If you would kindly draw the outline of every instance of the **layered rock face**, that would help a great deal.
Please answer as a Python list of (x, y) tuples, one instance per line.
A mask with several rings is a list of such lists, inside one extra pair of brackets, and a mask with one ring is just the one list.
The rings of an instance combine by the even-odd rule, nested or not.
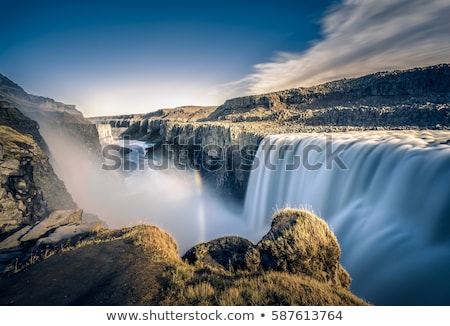
[[(25, 224), (31, 224), (46, 217), (49, 211), (47, 202), (45, 200), (42, 192), (42, 188), (37, 185), (34, 179), (34, 169), (36, 165), (41, 165), (39, 156), (43, 154), (32, 140), (19, 134), (9, 127), (0, 126), (0, 134), (3, 148), (6, 152), (4, 157), (0, 162), (1, 183), (0, 194), (0, 229), (1, 233), (13, 230)], [(13, 146), (20, 141), (27, 141), (27, 144), (31, 144), (29, 152), (17, 155), (11, 156), (11, 147), (20, 151), (20, 148)]]
[(176, 167), (182, 169), (194, 169), (199, 171), (206, 182), (216, 189), (220, 189), (223, 194), (239, 198), (244, 196), (247, 182), (251, 169), (253, 157), (257, 149), (257, 145), (263, 137), (258, 133), (245, 131), (238, 127), (232, 125), (216, 124), (190, 123), (168, 123), (160, 123), (159, 137), (162, 144), (171, 144), (167, 148), (173, 155)]
[(449, 122), (450, 78), (450, 65), (444, 64), (436, 66), (400, 71), (376, 73), (358, 78), (340, 80), (306, 88), (300, 88), (253, 96), (249, 96), (228, 100), (208, 117), (207, 121), (223, 120), (242, 121), (279, 120), (310, 125), (362, 126), (406, 127), (410, 126), (434, 128), (438, 125), (448, 126)]
[[(2, 149), (2, 154), (0, 160), (1, 173), (2, 209), (0, 213), (3, 217), (3, 222), (0, 228), (4, 231), (13, 229), (25, 224), (33, 223), (46, 217), (50, 211), (58, 209), (74, 209), (76, 205), (67, 191), (63, 183), (55, 174), (47, 156), (44, 151), (38, 143), (46, 145), (39, 133), (35, 122), (24, 116), (17, 109), (3, 105), (0, 109), (0, 142)], [(10, 116), (14, 116), (14, 120), (9, 120)]]

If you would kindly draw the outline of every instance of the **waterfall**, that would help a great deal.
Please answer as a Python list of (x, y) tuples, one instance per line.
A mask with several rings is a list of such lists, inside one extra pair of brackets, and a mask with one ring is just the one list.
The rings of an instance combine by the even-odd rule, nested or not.
[(269, 228), (271, 216), (275, 210), (286, 206), (310, 209), (326, 220), (338, 238), (342, 252), (342, 264), (346, 267), (353, 279), (351, 291), (377, 305), (450, 305), (450, 131), (406, 131), (374, 132), (342, 134), (299, 134), (270, 136), (265, 138), (258, 149), (249, 181), (245, 205), (245, 216), (255, 229)]
[(102, 144), (107, 143), (112, 143), (113, 141), (112, 129), (110, 124), (105, 124), (99, 123), (95, 125), (97, 126), (96, 127), (99, 135), (99, 139)]

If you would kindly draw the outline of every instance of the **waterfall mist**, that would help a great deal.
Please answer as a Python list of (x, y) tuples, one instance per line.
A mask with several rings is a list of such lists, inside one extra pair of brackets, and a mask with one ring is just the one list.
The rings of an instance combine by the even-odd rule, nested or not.
[[(378, 305), (433, 305), (450, 304), (450, 191), (450, 146), (448, 146), (449, 132), (406, 132), (370, 132), (327, 136), (323, 134), (280, 135), (267, 137), (260, 146), (254, 162), (256, 169), (251, 174), (247, 192), (245, 215), (255, 227), (269, 227), (270, 217), (275, 210), (285, 206), (309, 208), (327, 221), (339, 240), (342, 251), (342, 263), (353, 279), (351, 290), (356, 294)], [(331, 163), (329, 155), (339, 148), (343, 149), (339, 154), (339, 159)], [(302, 164), (293, 170), (296, 161)]]
[[(88, 153), (74, 140), (48, 129), (40, 130), (50, 148), (53, 159), (52, 163), (57, 174), (63, 181), (77, 204), (87, 212), (95, 214), (111, 228), (119, 228), (144, 223), (157, 225), (172, 235), (178, 243), (180, 255), (195, 244), (222, 236), (238, 233), (243, 236), (251, 235), (245, 222), (241, 217), (240, 208), (221, 201), (202, 184), (197, 172), (172, 169), (160, 170), (148, 169), (144, 156), (147, 145), (143, 142), (133, 141), (126, 144), (132, 151), (126, 156), (127, 160), (121, 162), (121, 167), (110, 171), (102, 169), (102, 162), (94, 155)], [(127, 166), (140, 165), (146, 168), (142, 170), (124, 171)], [(113, 144), (123, 145), (123, 141), (117, 141)]]

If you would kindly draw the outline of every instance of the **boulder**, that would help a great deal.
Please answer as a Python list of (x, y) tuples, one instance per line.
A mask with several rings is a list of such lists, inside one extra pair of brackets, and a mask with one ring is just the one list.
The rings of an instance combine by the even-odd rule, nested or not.
[(50, 231), (62, 226), (73, 223), (80, 222), (82, 219), (83, 210), (79, 209), (75, 210), (61, 210), (52, 212), (49, 217), (36, 224), (29, 232), (20, 239), (23, 243), (24, 242), (35, 240), (41, 238)]
[(12, 249), (20, 246), (21, 242), (20, 240), (31, 228), (31, 226), (25, 226), (2, 241), (0, 243), (0, 251), (3, 250)]
[(76, 220), (79, 215), (77, 214), (70, 214), (68, 218), (76, 218), (73, 222), (59, 226), (51, 233), (47, 236), (38, 239), (36, 246), (45, 245), (52, 245), (63, 242), (65, 240), (97, 230), (103, 227), (103, 223), (94, 215), (88, 214), (83, 214), (81, 220)]
[(186, 254), (181, 258), (194, 265), (199, 263), (214, 267), (232, 271), (241, 270), (256, 270), (260, 264), (259, 252), (254, 248), (254, 244), (250, 240), (235, 236), (227, 236), (204, 243), (195, 246), (186, 252)]
[(264, 270), (268, 270), (283, 271), (291, 273), (303, 273), (320, 281), (329, 282), (341, 286), (348, 287), (350, 283), (350, 277), (343, 267), (339, 265), (340, 255), (340, 247), (336, 237), (328, 227), (327, 223), (313, 214), (307, 211), (287, 208), (277, 212), (273, 217), (270, 231), (267, 233), (257, 245), (261, 255), (261, 264)]

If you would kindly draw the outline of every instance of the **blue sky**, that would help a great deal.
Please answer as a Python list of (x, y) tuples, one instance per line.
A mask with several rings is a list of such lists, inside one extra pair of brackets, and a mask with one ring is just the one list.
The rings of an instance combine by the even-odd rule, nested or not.
[(38, 1), (23, 3), (19, 1), (0, 0), (2, 16), (0, 23), (0, 72), (22, 86), (26, 91), (75, 105), (87, 116), (147, 112), (160, 108), (191, 104), (204, 105), (220, 105), (226, 98), (314, 84), (337, 78), (350, 77), (379, 70), (422, 66), (450, 61), (449, 21), (450, 5), (447, 0), (336, 0), (252, 2), (248, 1), (113, 1)]

